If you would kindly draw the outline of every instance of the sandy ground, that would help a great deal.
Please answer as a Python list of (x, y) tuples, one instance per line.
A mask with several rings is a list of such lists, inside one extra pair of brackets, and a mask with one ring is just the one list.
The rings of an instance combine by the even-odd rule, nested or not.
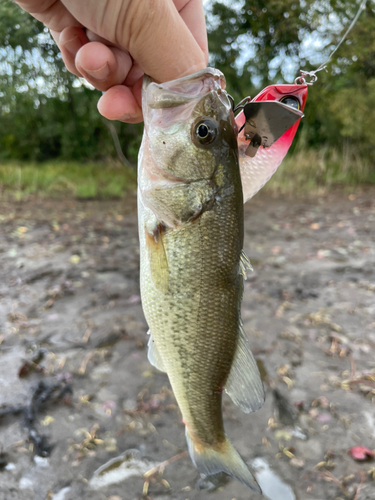
[[(217, 479), (215, 484), (202, 482), (186, 454), (145, 481), (141, 473), (163, 461), (186, 451), (183, 424), (166, 376), (149, 365), (147, 358), (147, 328), (139, 300), (139, 262), (136, 207), (134, 195), (124, 202), (29, 201), (19, 204), (0, 201), (0, 500), (135, 500), (143, 497), (158, 500), (215, 499), (258, 500), (262, 498), (234, 480)], [(246, 284), (242, 309), (245, 329), (262, 372), (268, 397), (263, 408), (253, 415), (244, 414), (225, 396), (224, 409), (226, 433), (247, 462), (253, 464), (270, 500), (367, 500), (375, 498), (375, 462), (354, 460), (347, 451), (355, 445), (375, 449), (375, 189), (353, 194), (340, 192), (307, 200), (275, 199), (259, 195), (245, 207), (245, 249), (255, 267)], [(100, 474), (93, 474), (100, 466), (130, 449), (139, 450), (124, 455)]]

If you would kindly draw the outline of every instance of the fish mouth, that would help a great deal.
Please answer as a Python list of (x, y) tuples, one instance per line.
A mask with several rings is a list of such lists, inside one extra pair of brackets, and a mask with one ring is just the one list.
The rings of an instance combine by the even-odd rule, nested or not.
[(224, 76), (219, 70), (212, 68), (206, 68), (191, 75), (160, 84), (153, 81), (148, 75), (144, 75), (143, 82), (143, 95), (145, 99), (145, 103), (144, 109), (154, 110), (168, 108), (173, 108), (195, 102), (211, 91), (221, 91), (225, 89), (226, 82)]
[[(220, 100), (223, 105), (228, 109), (231, 105), (225, 90), (226, 81), (224, 76), (219, 70), (212, 68), (206, 68), (191, 75), (160, 84), (155, 82), (148, 76), (144, 74), (142, 98), (142, 107), (144, 111), (144, 120), (145, 124), (148, 129), (164, 129), (166, 133), (169, 128), (171, 134), (190, 119), (195, 109), (203, 99), (207, 98), (210, 93), (212, 98)], [(203, 110), (201, 114), (206, 114)]]
[(154, 81), (150, 76), (145, 74), (143, 78), (143, 83), (142, 90), (145, 91), (152, 82), (158, 87), (164, 89), (169, 89), (179, 93), (184, 92), (183, 88), (186, 88), (185, 93), (188, 88), (209, 78), (211, 78), (217, 82), (219, 82), (220, 88), (225, 89), (226, 85), (226, 81), (224, 76), (222, 72), (214, 68), (208, 67), (190, 75), (184, 77), (159, 84)]

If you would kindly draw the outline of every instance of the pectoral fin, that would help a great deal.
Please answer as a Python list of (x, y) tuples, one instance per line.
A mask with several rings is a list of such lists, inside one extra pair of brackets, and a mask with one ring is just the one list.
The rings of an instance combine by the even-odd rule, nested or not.
[(225, 390), (235, 404), (241, 408), (246, 414), (257, 410), (262, 407), (265, 397), (263, 385), (261, 379), (257, 365), (249, 346), (242, 325), (240, 325), (239, 332), (238, 343), (232, 366), (226, 385)]
[(156, 344), (154, 340), (150, 331), (149, 329), (148, 333), (150, 336), (148, 343), (148, 357), (149, 361), (154, 367), (163, 372), (166, 372), (164, 364)]
[(146, 245), (148, 252), (150, 267), (152, 281), (156, 288), (162, 292), (167, 292), (169, 287), (169, 276), (168, 261), (163, 242), (163, 235), (166, 229), (162, 224), (158, 224), (156, 223), (152, 230), (146, 227), (145, 226), (146, 241)]

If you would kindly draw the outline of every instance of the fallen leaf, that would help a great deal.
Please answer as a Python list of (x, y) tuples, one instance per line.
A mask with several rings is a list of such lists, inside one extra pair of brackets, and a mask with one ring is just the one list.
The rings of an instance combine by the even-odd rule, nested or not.
[(69, 260), (70, 260), (71, 263), (77, 265), (80, 261), (81, 259), (79, 255), (72, 255)]
[(43, 426), (47, 426), (54, 422), (55, 421), (54, 417), (53, 417), (50, 415), (46, 415), (46, 417), (41, 421), (41, 425)]
[(348, 454), (354, 459), (358, 461), (363, 461), (371, 459), (375, 457), (375, 453), (371, 450), (365, 447), (360, 445), (361, 446), (352, 447), (352, 448), (348, 450)]
[(329, 422), (332, 418), (330, 414), (326, 413), (320, 413), (322, 414), (318, 415), (317, 419), (320, 423), (324, 423)]
[(275, 432), (275, 439), (279, 440), (290, 441), (292, 438), (292, 434), (282, 429), (280, 429)]
[(290, 460), (290, 465), (297, 468), (303, 468), (305, 464), (304, 460), (295, 457)]

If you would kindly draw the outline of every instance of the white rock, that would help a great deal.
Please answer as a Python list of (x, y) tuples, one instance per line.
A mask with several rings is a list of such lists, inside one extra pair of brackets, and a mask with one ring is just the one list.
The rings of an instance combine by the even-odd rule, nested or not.
[(30, 478), (24, 477), (22, 477), (19, 483), (19, 489), (23, 490), (26, 489), (33, 489), (33, 482)]
[(66, 487), (62, 489), (54, 495), (53, 496), (51, 500), (63, 500), (65, 499), (65, 495), (72, 489), (70, 487)]

